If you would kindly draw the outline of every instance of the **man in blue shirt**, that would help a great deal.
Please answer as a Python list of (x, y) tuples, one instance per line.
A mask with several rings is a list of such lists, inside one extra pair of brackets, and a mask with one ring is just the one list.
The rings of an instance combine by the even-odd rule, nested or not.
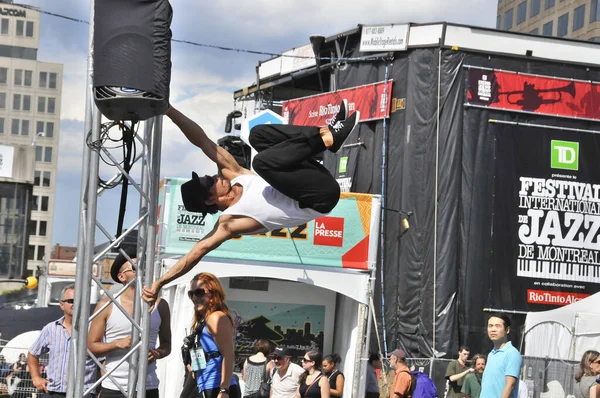
[(522, 359), (519, 352), (508, 339), (511, 324), (510, 319), (506, 314), (493, 314), (488, 319), (488, 336), (493, 343), (494, 347), (487, 357), (487, 362), (483, 376), (481, 390), (480, 398), (517, 398), (519, 378), (522, 363)]

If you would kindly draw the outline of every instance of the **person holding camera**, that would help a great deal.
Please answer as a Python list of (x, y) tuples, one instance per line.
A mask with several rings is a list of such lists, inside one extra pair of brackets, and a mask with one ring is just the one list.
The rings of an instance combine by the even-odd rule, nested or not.
[(192, 279), (188, 296), (194, 304), (195, 316), (193, 327), (195, 331), (195, 338), (189, 351), (191, 366), (196, 378), (197, 390), (207, 398), (241, 398), (241, 390), (232, 374), (235, 360), (233, 341), (234, 329), (234, 321), (225, 302), (225, 293), (219, 280), (215, 275), (203, 272), (197, 275)]

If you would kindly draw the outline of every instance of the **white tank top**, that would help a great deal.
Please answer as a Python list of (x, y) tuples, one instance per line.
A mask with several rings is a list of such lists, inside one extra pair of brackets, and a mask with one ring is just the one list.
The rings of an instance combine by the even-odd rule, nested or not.
[(265, 227), (247, 234), (262, 233), (277, 229), (283, 228), (294, 227), (313, 220), (318, 217), (325, 215), (311, 208), (300, 208), (298, 202), (283, 194), (271, 186), (264, 180), (260, 176), (252, 174), (243, 174), (231, 180), (231, 185), (238, 184), (243, 187), (242, 196), (237, 203), (225, 210), (223, 214), (244, 216), (252, 218)]
[[(106, 321), (105, 342), (108, 343), (130, 336), (132, 332), (132, 324), (125, 316), (120, 309), (113, 305), (111, 314)], [(161, 323), (161, 318), (156, 305), (151, 315), (149, 341), (149, 349), (156, 348), (157, 338)], [(131, 357), (124, 362), (110, 375), (127, 391), (130, 361)], [(128, 351), (123, 349), (118, 349), (106, 354), (105, 366), (107, 371), (113, 369)], [(157, 389), (159, 385), (159, 381), (156, 375), (156, 361), (147, 366), (146, 390)], [(118, 388), (109, 378), (105, 378), (102, 383), (102, 387), (112, 390), (118, 390)], [(119, 304), (121, 302), (119, 297)]]

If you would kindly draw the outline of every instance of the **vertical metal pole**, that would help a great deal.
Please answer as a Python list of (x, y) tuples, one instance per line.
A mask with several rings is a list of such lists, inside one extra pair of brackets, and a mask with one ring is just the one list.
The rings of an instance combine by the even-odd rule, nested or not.
[[(154, 273), (155, 269), (154, 258), (156, 243), (156, 237), (155, 228), (157, 224), (158, 200), (158, 189), (160, 177), (160, 165), (162, 133), (162, 116), (158, 116), (154, 118), (154, 131), (150, 128), (145, 130), (145, 147), (148, 152), (144, 158), (142, 185), (142, 190), (147, 193), (148, 197), (149, 203), (145, 201), (143, 197), (141, 199), (141, 212), (148, 213), (145, 225), (140, 231), (140, 236), (145, 236), (145, 249), (144, 282), (146, 287), (150, 287), (154, 280)], [(143, 303), (142, 308), (142, 330), (144, 330), (142, 337), (142, 344), (140, 350), (140, 371), (138, 379), (137, 398), (143, 398), (146, 396), (146, 378), (148, 363), (146, 359), (149, 347), (149, 337), (151, 321), (151, 315), (148, 304)]]
[[(88, 212), (92, 210), (95, 220), (96, 207), (95, 194), (93, 205), (88, 202), (90, 191), (94, 191), (97, 184), (97, 172), (98, 156), (94, 156), (96, 164), (96, 173), (90, 179), (90, 163), (92, 150), (86, 146), (86, 139), (89, 132), (93, 130), (98, 138), (100, 118), (96, 110), (96, 124), (93, 123), (93, 109), (97, 108), (92, 103), (92, 84), (93, 64), (94, 0), (90, 0), (90, 20), (88, 47), (87, 73), (86, 78), (85, 117), (83, 136), (83, 151), (80, 200), (79, 228), (77, 248), (78, 252), (76, 268), (81, 271), (88, 267), (88, 273), (76, 272), (75, 295), (71, 348), (69, 359), (68, 372), (71, 376), (67, 388), (67, 398), (78, 398), (83, 396), (83, 385), (85, 370), (85, 363), (87, 348), (87, 335), (90, 299), (89, 295), (90, 285), (91, 262), (86, 263), (85, 248), (90, 246), (93, 253), (94, 242), (93, 237), (90, 242), (90, 232), (88, 228)], [(91, 236), (94, 237), (94, 230), (92, 225)], [(85, 289), (87, 284), (87, 294), (82, 294)], [(45, 290), (45, 285), (40, 287)]]
[(368, 294), (369, 300), (366, 306), (368, 312), (365, 339), (361, 359), (359, 364), (360, 370), (358, 391), (354, 391), (357, 397), (364, 397), (366, 389), (366, 380), (368, 361), (371, 331), (373, 320), (373, 311), (371, 311), (370, 305), (373, 301), (372, 298), (374, 290), (374, 283), (376, 279), (375, 268), (370, 271), (370, 276), (368, 290)]
[[(148, 217), (140, 225), (138, 233), (137, 252), (137, 256), (136, 263), (137, 267), (135, 289), (133, 319), (138, 326), (146, 315), (142, 309), (148, 307), (142, 305), (141, 294), (144, 278), (148, 268), (145, 256), (147, 244), (146, 240), (148, 227)], [(137, 386), (138, 395), (140, 393), (138, 381), (146, 379), (147, 361), (147, 355), (148, 347), (143, 345), (134, 352), (129, 361), (129, 371), (128, 386), (127, 390), (130, 396), (133, 396)], [(151, 138), (154, 118), (144, 121), (144, 138), (142, 148), (141, 186), (142, 192), (148, 194), (148, 154)], [(142, 326), (143, 336), (141, 336), (137, 329), (132, 325), (132, 346), (136, 346), (140, 340), (146, 337), (146, 342), (149, 331), (146, 327)], [(139, 216), (144, 218), (148, 204), (144, 196), (140, 194)], [(144, 391), (142, 396), (145, 396), (145, 383), (143, 383)]]
[(436, 356), (436, 336), (437, 310), (436, 299), (437, 277), (437, 242), (438, 220), (438, 184), (439, 162), (440, 109), (441, 72), (441, 64), (442, 50), (440, 46), (439, 50), (438, 67), (437, 102), (436, 114), (437, 112), (436, 140), (435, 178), (434, 201), (434, 236), (433, 259), (433, 293), (432, 297), (433, 303), (432, 314), (432, 355)]
[[(385, 277), (384, 269), (385, 263), (385, 216), (386, 212), (385, 208), (386, 204), (386, 194), (387, 150), (387, 142), (388, 138), (387, 125), (387, 120), (385, 117), (383, 120), (382, 159), (381, 170), (382, 175), (381, 186), (381, 206), (380, 233), (380, 270), (382, 321), (382, 331), (384, 355), (387, 357), (387, 338), (385, 320), (385, 301), (384, 297)], [(384, 96), (386, 101), (388, 101), (387, 85), (389, 70), (389, 64), (386, 62), (384, 85)]]

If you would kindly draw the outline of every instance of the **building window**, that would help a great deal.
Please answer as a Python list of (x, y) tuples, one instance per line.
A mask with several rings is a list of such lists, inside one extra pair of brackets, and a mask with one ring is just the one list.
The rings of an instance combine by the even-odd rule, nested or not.
[(555, 0), (545, 0), (545, 9), (548, 9), (554, 7), (555, 3)]
[(46, 106), (46, 98), (44, 97), (38, 97), (38, 107), (37, 111), (41, 113), (45, 112)]
[(37, 261), (43, 261), (45, 256), (45, 246), (40, 246), (42, 245), (38, 246), (37, 247), (37, 255), (36, 257)]
[(29, 135), (29, 120), (22, 120), (21, 123), (21, 135), (25, 136)]
[(7, 84), (8, 72), (8, 68), (0, 67), (0, 84)]
[(518, 5), (517, 10), (517, 25), (521, 24), (522, 23), (526, 20), (527, 12), (527, 0), (525, 0)]
[(35, 195), (33, 195), (32, 198), (32, 210), (38, 210), (38, 199), (39, 197)]
[(535, 16), (539, 14), (540, 10), (540, 1), (542, 0), (532, 0), (530, 4), (531, 4), (530, 9), (530, 18)]
[(0, 120), (0, 134), (4, 134), (4, 121), (5, 121), (4, 117), (1, 117)]
[(6, 109), (6, 93), (0, 93), (0, 109)]
[(47, 99), (49, 100), (48, 101), (47, 112), (50, 113), (55, 113), (55, 102), (56, 102), (55, 98), (51, 97)]
[(590, 23), (600, 20), (600, 9), (598, 6), (598, 0), (593, 0), (591, 1), (590, 12)]
[(31, 111), (31, 96), (29, 95), (23, 95), (23, 99), (22, 108), (23, 111)]
[(552, 36), (553, 34), (553, 21), (550, 21), (543, 25), (542, 34), (544, 36)]
[(51, 172), (49, 171), (44, 171), (43, 173), (42, 186), (45, 187), (50, 187), (51, 176)]
[(504, 30), (509, 30), (512, 28), (513, 24), (513, 10), (512, 8), (504, 13)]
[(49, 73), (49, 88), (52, 89), (56, 89), (57, 85), (57, 73), (51, 73), (53, 72)]
[(38, 235), (41, 236), (46, 236), (47, 228), (47, 221), (40, 221), (39, 224), (39, 230)]
[(34, 260), (35, 256), (35, 246), (33, 245), (28, 245), (28, 260)]
[(32, 85), (32, 76), (33, 72), (30, 70), (25, 70), (24, 73), (24, 86), (31, 87)]
[(16, 23), (16, 36), (24, 36), (24, 21), (22, 20), (17, 20)]
[(42, 196), (41, 199), (41, 205), (40, 210), (43, 211), (48, 211), (49, 205), (49, 197), (45, 196)]
[(573, 31), (575, 31), (583, 27), (584, 26), (585, 14), (585, 4), (583, 4), (575, 9), (574, 11), (573, 18)]
[(9, 19), (5, 18), (2, 18), (0, 22), (0, 34), (6, 35), (9, 34)]
[(26, 37), (33, 37), (34, 33), (34, 23), (31, 21), (27, 21), (26, 24), (26, 28), (25, 33)]
[(37, 134), (41, 133), (45, 135), (44, 124), (44, 122), (40, 121), (39, 120), (36, 124), (36, 131), (35, 129), (36, 134)]
[(499, 15), (497, 15), (496, 28), (496, 29), (500, 29), (501, 27), (501, 16)]
[(46, 88), (47, 84), (47, 72), (40, 72), (39, 75), (39, 87), (42, 88)]
[(34, 179), (34, 185), (36, 186), (40, 186), (41, 176), (42, 172), (38, 170), (35, 170)]
[(559, 37), (563, 37), (567, 35), (568, 31), (568, 13), (565, 13), (558, 18), (557, 31), (557, 36)]
[(45, 147), (44, 152), (44, 162), (51, 163), (52, 161), (52, 147)]
[(37, 235), (37, 221), (35, 220), (30, 220), (29, 223), (29, 230), (31, 235)]
[(11, 134), (14, 135), (18, 135), (19, 133), (20, 120), (18, 119), (12, 119), (11, 130)]
[(23, 70), (19, 69), (15, 69), (14, 74), (14, 84), (15, 86), (19, 86), (23, 85)]
[(537, 35), (539, 34), (539, 30), (540, 29), (536, 28), (534, 29), (528, 33), (532, 34)]
[(21, 108), (21, 95), (19, 94), (14, 94), (13, 97), (13, 110), (20, 110)]
[(51, 138), (53, 137), (54, 129), (54, 123), (52, 122), (46, 122), (46, 126), (45, 135), (46, 137)]
[(36, 162), (40, 162), (42, 161), (42, 157), (43, 147), (39, 146), (36, 146)]

